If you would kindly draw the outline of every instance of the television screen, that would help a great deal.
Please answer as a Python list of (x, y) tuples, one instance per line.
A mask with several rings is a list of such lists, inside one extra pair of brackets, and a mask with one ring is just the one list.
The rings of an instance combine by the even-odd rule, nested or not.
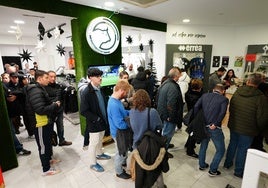
[(123, 69), (124, 68), (120, 65), (101, 65), (97, 66), (91, 66), (88, 68), (94, 68), (92, 67), (100, 69), (102, 71), (103, 71), (102, 79), (102, 83), (101, 86), (108, 86), (115, 85), (117, 82), (119, 78), (119, 74)]

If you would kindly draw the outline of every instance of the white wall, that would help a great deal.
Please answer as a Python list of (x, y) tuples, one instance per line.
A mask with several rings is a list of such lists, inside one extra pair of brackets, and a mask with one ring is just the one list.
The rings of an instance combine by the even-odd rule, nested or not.
[[(245, 62), (242, 67), (234, 67), (234, 61), (236, 56), (241, 56), (245, 57), (248, 45), (259, 44), (264, 44), (268, 43), (267, 37), (268, 27), (267, 25), (257, 25), (234, 27), (227, 27), (217, 26), (219, 27), (211, 26), (196, 26), (174, 25), (168, 25), (167, 30), (166, 40), (167, 44), (209, 44), (213, 45), (212, 56), (229, 56), (229, 64), (228, 69), (233, 68), (239, 77), (243, 76)], [(201, 34), (207, 36), (203, 38), (189, 37), (181, 37), (180, 35), (183, 31), (185, 35), (186, 34)], [(217, 69), (211, 67), (210, 73)]]
[[(164, 32), (157, 31), (139, 28), (126, 26), (122, 26), (121, 31), (122, 31), (121, 36), (121, 43), (122, 47), (125, 47), (138, 46), (142, 43), (144, 45), (149, 45), (149, 40), (153, 40), (154, 44), (153, 45), (153, 61), (155, 64), (156, 69), (157, 67), (157, 76), (158, 80), (162, 80), (160, 79), (165, 75), (165, 71), (166, 51), (166, 33)], [(131, 36), (133, 40), (134, 41), (130, 44), (126, 41), (126, 37), (129, 37), (127, 36)]]
[[(58, 39), (53, 38), (53, 37), (49, 39), (45, 37), (43, 41), (44, 42), (46, 51), (44, 51), (38, 52), (36, 48), (38, 41), (37, 39), (33, 38), (22, 38), (21, 40), (17, 40), (14, 36), (0, 36), (0, 52), (1, 56), (19, 56), (18, 52), (19, 53), (22, 53), (23, 49), (29, 51), (27, 52), (31, 52), (31, 60), (33, 61), (29, 61), (30, 68), (33, 67), (33, 63), (34, 61), (38, 62), (39, 68), (40, 69), (48, 71), (49, 70), (55, 70), (60, 66), (64, 66), (67, 68), (66, 60), (65, 56), (69, 57), (68, 50), (73, 47), (72, 46), (72, 42), (70, 38), (67, 39), (63, 38), (56, 38)], [(65, 47), (66, 52), (64, 57), (59, 54), (56, 47), (60, 42), (64, 48)], [(0, 73), (3, 73), (2, 58), (1, 60), (0, 69)], [(25, 60), (23, 63), (22, 61), (22, 68), (26, 62)]]

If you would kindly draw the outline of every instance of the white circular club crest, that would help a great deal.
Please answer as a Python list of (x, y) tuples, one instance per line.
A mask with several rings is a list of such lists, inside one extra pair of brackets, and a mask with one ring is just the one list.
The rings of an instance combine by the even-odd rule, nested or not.
[(113, 53), (117, 48), (119, 44), (120, 38), (119, 32), (117, 27), (116, 26), (113, 21), (108, 18), (104, 17), (99, 17), (94, 19), (89, 23), (86, 31), (86, 35), (87, 41), (90, 46), (94, 51), (105, 55)]

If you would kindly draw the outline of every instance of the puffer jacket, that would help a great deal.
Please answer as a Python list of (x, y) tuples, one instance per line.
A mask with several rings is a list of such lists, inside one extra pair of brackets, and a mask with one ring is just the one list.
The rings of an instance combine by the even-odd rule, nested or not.
[(27, 88), (28, 99), (32, 109), (34, 113), (38, 114), (39, 115), (47, 115), (49, 120), (51, 121), (52, 120), (53, 122), (54, 115), (55, 113), (58, 109), (59, 108), (56, 103), (53, 103), (51, 102), (47, 92), (46, 92), (45, 88), (38, 83), (35, 84), (28, 87)]
[(243, 86), (238, 88), (231, 99), (229, 108), (230, 114), (228, 125), (231, 131), (248, 136), (257, 136), (261, 132), (265, 131), (267, 129), (268, 121), (268, 102), (267, 97), (265, 97), (263, 93), (258, 89), (250, 86)]

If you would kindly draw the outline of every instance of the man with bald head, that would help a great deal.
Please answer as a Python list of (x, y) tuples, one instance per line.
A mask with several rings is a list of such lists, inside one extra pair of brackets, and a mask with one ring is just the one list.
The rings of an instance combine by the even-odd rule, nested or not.
[[(168, 149), (169, 144), (174, 134), (176, 125), (182, 123), (183, 109), (183, 103), (181, 91), (179, 85), (176, 83), (179, 79), (181, 75), (181, 71), (178, 67), (174, 67), (169, 71), (168, 76), (168, 78), (160, 87), (158, 92), (157, 109), (161, 118), (163, 122), (163, 130), (162, 135), (167, 137), (166, 149)], [(169, 156), (171, 158), (173, 157), (170, 153)]]

